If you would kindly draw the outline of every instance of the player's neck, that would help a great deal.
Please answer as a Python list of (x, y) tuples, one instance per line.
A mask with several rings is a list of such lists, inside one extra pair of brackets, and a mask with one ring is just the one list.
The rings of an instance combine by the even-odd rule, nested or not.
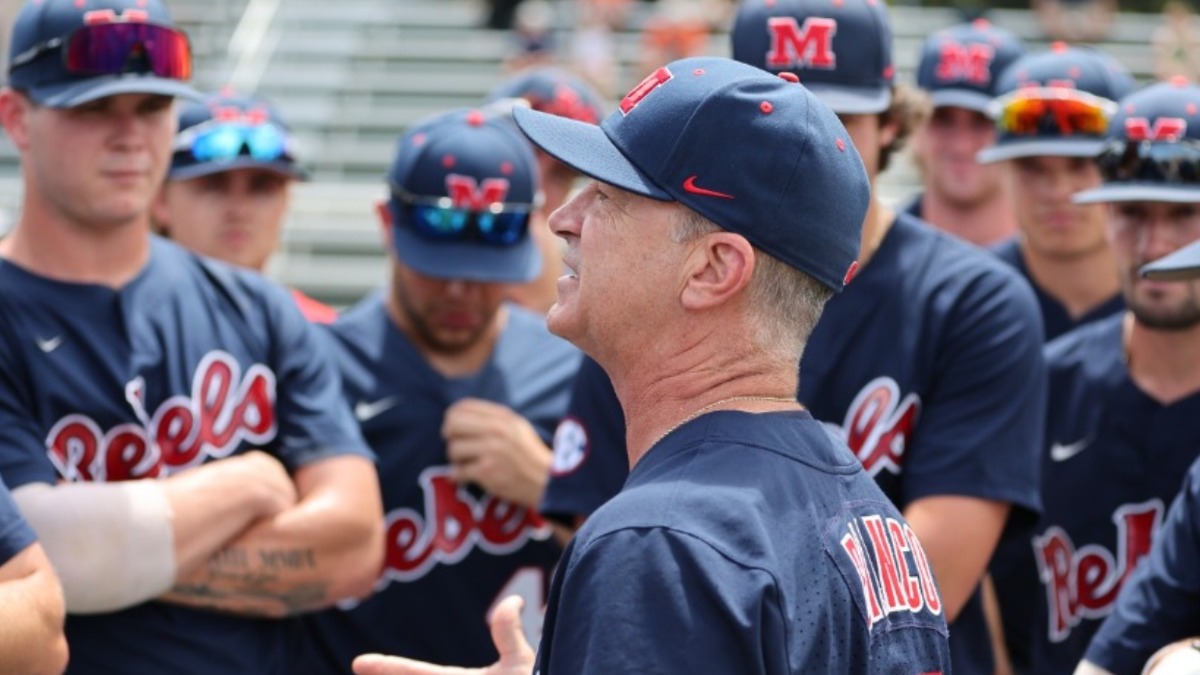
[(953, 203), (932, 192), (926, 192), (921, 200), (922, 218), (941, 230), (979, 246), (989, 246), (1011, 238), (1017, 230), (1012, 204), (1003, 192), (998, 191), (992, 197), (972, 205)]
[(1042, 254), (1023, 241), (1021, 245), (1021, 254), (1027, 269), (1036, 286), (1060, 302), (1072, 318), (1077, 319), (1115, 296), (1120, 290), (1117, 262), (1110, 247), (1104, 246), (1086, 254), (1072, 257), (1055, 257)]
[(148, 216), (140, 220), (104, 228), (74, 222), (39, 208), (33, 200), (26, 200), (21, 215), (12, 231), (0, 243), (0, 256), (34, 274), (59, 281), (103, 285), (114, 289), (123, 287), (141, 271), (149, 259), (150, 241)]
[(877, 198), (873, 197), (863, 224), (858, 262), (860, 267), (867, 265), (883, 241), (895, 220), (896, 216), (895, 211), (881, 202)]
[[(796, 363), (783, 363), (777, 358), (751, 353), (749, 349), (731, 348), (704, 356), (691, 349), (680, 349), (672, 356), (658, 358), (656, 363), (620, 364), (601, 363), (608, 371), (626, 417), (626, 441), (631, 467), (665, 435), (695, 416), (715, 410), (742, 410), (758, 412), (799, 408), (795, 401), (798, 367)], [(729, 341), (711, 342), (728, 346)]]
[(1126, 359), (1131, 379), (1146, 394), (1165, 405), (1171, 404), (1200, 390), (1200, 326), (1174, 331), (1150, 329), (1134, 319), (1131, 313), (1126, 313), (1123, 341)]

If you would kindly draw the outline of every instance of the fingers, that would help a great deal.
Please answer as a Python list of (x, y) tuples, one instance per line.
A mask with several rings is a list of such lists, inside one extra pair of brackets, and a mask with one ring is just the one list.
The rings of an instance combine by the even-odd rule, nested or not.
[(465, 675), (469, 673), (477, 673), (481, 671), (439, 666), (398, 657), (375, 654), (366, 654), (358, 657), (353, 661), (352, 668), (355, 675)]
[(499, 602), (493, 611), (489, 621), (491, 635), (500, 657), (500, 663), (507, 666), (528, 664), (532, 668), (535, 656), (534, 650), (526, 640), (522, 627), (521, 612), (524, 606), (524, 599), (517, 595), (510, 595)]
[(448, 408), (443, 421), (442, 430), (443, 437), (448, 439), (467, 436), (493, 435), (503, 431), (514, 414), (509, 408), (503, 405), (480, 399), (468, 399), (460, 400)]

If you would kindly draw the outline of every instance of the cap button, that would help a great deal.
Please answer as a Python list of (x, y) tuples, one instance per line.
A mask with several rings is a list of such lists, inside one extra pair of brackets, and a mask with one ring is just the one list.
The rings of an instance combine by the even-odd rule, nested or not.
[(476, 127), (483, 126), (485, 119), (483, 113), (477, 110), (471, 110), (466, 117), (466, 122), (471, 126)]
[(800, 81), (799, 77), (795, 73), (788, 71), (778, 73), (778, 77), (788, 82), (793, 83), (799, 83)]
[(1062, 41), (1056, 41), (1052, 43), (1050, 48), (1052, 52), (1059, 53), (1067, 51), (1069, 47), (1067, 43)]
[(975, 19), (971, 24), (977, 29), (981, 29), (981, 30), (990, 28), (991, 25), (989, 20), (985, 18), (981, 17)]
[(1189, 82), (1187, 77), (1183, 75), (1175, 75), (1169, 79), (1170, 84), (1176, 87), (1183, 87), (1188, 86)]

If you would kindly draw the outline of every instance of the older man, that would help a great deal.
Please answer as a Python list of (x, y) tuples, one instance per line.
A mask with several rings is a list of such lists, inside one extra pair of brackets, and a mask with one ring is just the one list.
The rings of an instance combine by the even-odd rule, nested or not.
[[(596, 180), (554, 215), (550, 225), (567, 243), (566, 262), (573, 272), (559, 280), (559, 300), (548, 316), (550, 329), (581, 347), (607, 370), (627, 416), (627, 444), (632, 471), (622, 492), (593, 514), (573, 539), (552, 585), (535, 672), (542, 673), (695, 672), (744, 673), (822, 673), (945, 672), (950, 664), (942, 602), (918, 539), (846, 446), (835, 439), (794, 400), (801, 352), (828, 299), (842, 287), (856, 260), (871, 187), (862, 164), (838, 118), (802, 86), (723, 58), (679, 60), (654, 72), (632, 90), (599, 128), (522, 109), (515, 112), (520, 127), (538, 146)], [(530, 672), (533, 654), (512, 631), (511, 605), (494, 622), (503, 672)], [(373, 656), (358, 660), (359, 673), (429, 672), (424, 664)]]

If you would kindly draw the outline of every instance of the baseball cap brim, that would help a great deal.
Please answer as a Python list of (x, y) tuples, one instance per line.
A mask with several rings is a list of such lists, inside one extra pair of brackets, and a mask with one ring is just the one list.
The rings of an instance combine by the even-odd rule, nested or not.
[(1083, 204), (1114, 202), (1147, 201), (1175, 203), (1200, 203), (1200, 186), (1190, 186), (1168, 185), (1160, 183), (1113, 183), (1076, 193), (1073, 197), (1074, 203)]
[(891, 86), (855, 87), (837, 83), (827, 83), (810, 80), (801, 82), (821, 101), (837, 114), (876, 114), (886, 111), (891, 104)]
[(942, 89), (930, 92), (930, 100), (933, 108), (950, 107), (962, 108), (987, 115), (989, 111), (989, 107), (992, 100), (989, 96), (978, 92), (960, 89)]
[(1142, 276), (1149, 279), (1170, 281), (1194, 279), (1200, 277), (1200, 241), (1197, 241), (1142, 267), (1140, 271)]
[(464, 280), (485, 283), (523, 283), (533, 280), (541, 272), (542, 260), (532, 235), (527, 235), (518, 243), (511, 246), (502, 246), (472, 242), (432, 241), (421, 236), (402, 224), (393, 204), (389, 204), (394, 224), (392, 228), (394, 248), (401, 261), (422, 275), (440, 279)]
[(170, 96), (179, 98), (200, 99), (201, 95), (182, 81), (139, 74), (100, 76), (61, 83), (29, 87), (26, 91), (27, 95), (40, 105), (53, 108), (71, 108), (103, 98), (123, 94), (152, 94)]
[(983, 164), (1026, 157), (1050, 156), (1073, 157), (1093, 157), (1100, 153), (1105, 143), (1104, 139), (1033, 139), (999, 144), (979, 151), (977, 161)]
[(262, 169), (282, 174), (299, 181), (306, 181), (309, 177), (308, 173), (294, 163), (281, 160), (267, 161), (257, 160), (248, 156), (242, 156), (230, 161), (195, 163), (171, 169), (168, 173), (168, 180), (186, 180), (237, 169)]
[(514, 108), (513, 117), (521, 131), (536, 145), (549, 154), (586, 175), (597, 180), (643, 196), (662, 201), (674, 201), (673, 197), (661, 188), (636, 166), (625, 157), (600, 126), (594, 125), (525, 108)]

